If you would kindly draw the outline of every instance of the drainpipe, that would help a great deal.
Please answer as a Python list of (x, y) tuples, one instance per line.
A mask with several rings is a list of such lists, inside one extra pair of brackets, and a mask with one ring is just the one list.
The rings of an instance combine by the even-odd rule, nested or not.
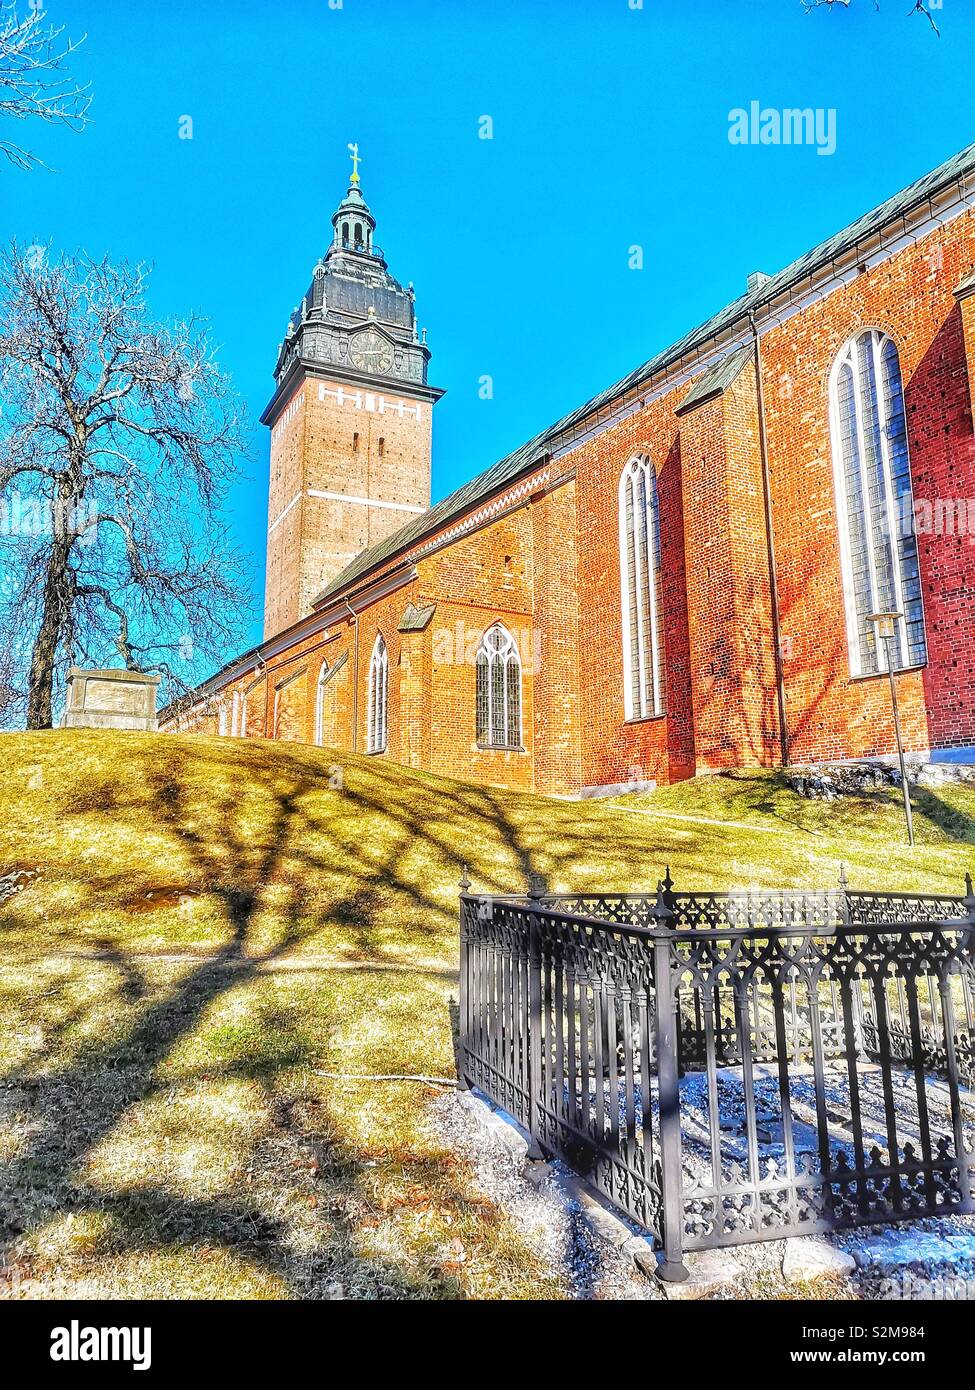
[(353, 685), (353, 714), (352, 751), (357, 752), (358, 723), (359, 673), (359, 639), (358, 616), (346, 597), (342, 599), (353, 621), (354, 631), (354, 662)]
[(780, 740), (781, 762), (783, 767), (789, 766), (790, 756), (782, 649), (777, 571), (772, 520), (771, 491), (765, 413), (760, 338), (753, 311), (749, 310), (748, 319), (753, 338), (760, 450), (762, 468), (763, 496), (769, 577)]

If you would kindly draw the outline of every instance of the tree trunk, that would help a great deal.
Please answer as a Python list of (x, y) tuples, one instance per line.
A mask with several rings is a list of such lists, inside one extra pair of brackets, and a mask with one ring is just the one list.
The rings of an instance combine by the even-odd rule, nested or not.
[(56, 538), (52, 546), (45, 583), (41, 622), (32, 650), (29, 678), (26, 726), (29, 731), (52, 728), (53, 686), (56, 657), (67, 611), (65, 600), (71, 542), (66, 538)]

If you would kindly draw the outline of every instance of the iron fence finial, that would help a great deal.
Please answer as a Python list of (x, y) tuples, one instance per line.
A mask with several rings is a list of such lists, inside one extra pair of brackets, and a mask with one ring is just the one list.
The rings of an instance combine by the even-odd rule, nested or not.
[(468, 866), (465, 862), (462, 867), (462, 875), (459, 883), (460, 891), (465, 894), (472, 885), (468, 875)]
[(971, 872), (966, 872), (965, 878), (966, 888), (966, 896), (964, 900), (968, 915), (971, 920), (975, 921), (975, 888), (973, 888), (973, 881)]
[(839, 886), (844, 892), (847, 891), (849, 885), (846, 866), (845, 862), (841, 862), (839, 877)]
[(657, 926), (669, 926), (672, 922), (675, 915), (668, 900), (668, 893), (664, 886), (665, 880), (658, 880), (656, 899), (653, 907), (650, 911), (650, 915)]
[(539, 871), (531, 870), (527, 876), (527, 896), (532, 899), (537, 899), (542, 897), (546, 890), (546, 882), (544, 877)]

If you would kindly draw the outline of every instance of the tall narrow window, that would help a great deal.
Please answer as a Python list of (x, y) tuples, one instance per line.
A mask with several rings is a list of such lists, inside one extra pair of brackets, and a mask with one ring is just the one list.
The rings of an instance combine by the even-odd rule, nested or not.
[(320, 669), (316, 691), (315, 720), (315, 742), (317, 746), (323, 746), (323, 717), (325, 690), (329, 674), (329, 668), (327, 662), (323, 660)]
[(484, 634), (476, 656), (476, 736), (478, 744), (484, 747), (520, 748), (522, 743), (521, 698), (521, 663), (514, 640), (502, 624), (495, 624)]
[(891, 648), (896, 670), (922, 665), (927, 658), (917, 543), (913, 525), (913, 501), (902, 383), (897, 348), (891, 339), (877, 330), (867, 330), (848, 343), (838, 356), (831, 375), (830, 403), (835, 481), (851, 675), (868, 675), (886, 669), (885, 652), (879, 650), (869, 614), (882, 611), (902, 613)]
[(625, 715), (630, 720), (662, 714), (664, 709), (660, 627), (660, 550), (659, 511), (655, 470), (649, 458), (636, 457), (626, 465), (619, 483), (619, 516)]
[(369, 671), (367, 722), (367, 751), (372, 753), (385, 751), (387, 742), (387, 714), (388, 662), (386, 645), (381, 634), (377, 634), (371, 657)]

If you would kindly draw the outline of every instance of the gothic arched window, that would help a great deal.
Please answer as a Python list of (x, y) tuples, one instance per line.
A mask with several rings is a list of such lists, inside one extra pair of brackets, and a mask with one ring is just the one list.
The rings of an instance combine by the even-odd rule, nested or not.
[(619, 485), (619, 524), (621, 589), (623, 628), (624, 703), (626, 719), (638, 719), (662, 714), (664, 709), (660, 624), (660, 546), (659, 513), (656, 476), (651, 461), (645, 457), (634, 457), (624, 468)]
[(316, 692), (315, 717), (315, 743), (318, 747), (323, 745), (323, 714), (325, 690), (329, 674), (328, 662), (323, 660), (321, 666), (317, 683)]
[(387, 740), (387, 717), (388, 661), (386, 645), (381, 634), (377, 634), (370, 661), (369, 672), (367, 720), (367, 751), (372, 753), (385, 751)]
[(861, 333), (844, 346), (833, 366), (830, 383), (831, 432), (851, 675), (867, 675), (886, 669), (885, 655), (878, 652), (876, 634), (868, 615), (881, 611), (902, 613), (891, 647), (896, 670), (918, 666), (927, 660), (917, 541), (914, 531), (912, 489), (901, 373), (896, 345), (885, 334), (873, 329)]
[(484, 747), (520, 748), (522, 743), (521, 698), (521, 663), (513, 637), (498, 622), (484, 634), (476, 654), (476, 736), (478, 744)]

